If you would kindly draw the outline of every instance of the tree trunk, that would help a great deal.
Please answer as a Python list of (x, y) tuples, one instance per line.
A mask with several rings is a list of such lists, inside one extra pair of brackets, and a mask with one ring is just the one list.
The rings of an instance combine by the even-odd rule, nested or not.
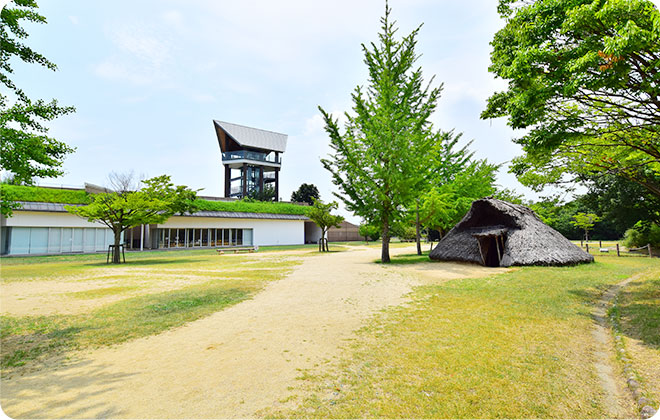
[(419, 199), (417, 199), (416, 202), (416, 237), (417, 255), (422, 255), (421, 244), (420, 226), (419, 205)]
[(587, 243), (589, 242), (588, 231), (589, 230), (585, 229), (585, 239)]
[(389, 247), (390, 237), (389, 222), (386, 218), (383, 223), (382, 236), (382, 242), (381, 263), (390, 263)]
[(122, 232), (120, 228), (115, 228), (114, 230), (113, 228), (114, 236), (114, 245), (112, 261), (113, 264), (117, 264), (121, 263), (120, 255), (121, 255), (120, 251), (120, 247), (121, 235)]

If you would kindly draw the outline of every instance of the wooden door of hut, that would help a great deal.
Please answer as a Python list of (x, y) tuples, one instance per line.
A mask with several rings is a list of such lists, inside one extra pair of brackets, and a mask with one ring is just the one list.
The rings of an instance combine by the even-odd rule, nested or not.
[(482, 265), (490, 267), (499, 267), (504, 253), (506, 238), (506, 229), (491, 229), (479, 232), (475, 232), (472, 234), (478, 242), (482, 261)]

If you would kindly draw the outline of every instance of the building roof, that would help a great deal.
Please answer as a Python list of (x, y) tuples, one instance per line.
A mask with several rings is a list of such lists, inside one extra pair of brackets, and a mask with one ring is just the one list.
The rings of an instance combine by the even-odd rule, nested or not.
[[(306, 216), (293, 214), (256, 213), (242, 212), (218, 211), (200, 211), (192, 215), (186, 215), (182, 217), (205, 217), (228, 218), (253, 219), (286, 220), (309, 220)], [(29, 211), (52, 212), (65, 213), (64, 205), (78, 206), (79, 204), (50, 203), (36, 202), (20, 202), (21, 208), (17, 211)]]
[(214, 124), (219, 127), (241, 146), (280, 152), (285, 152), (288, 135), (270, 131), (248, 127), (236, 124), (214, 120)]

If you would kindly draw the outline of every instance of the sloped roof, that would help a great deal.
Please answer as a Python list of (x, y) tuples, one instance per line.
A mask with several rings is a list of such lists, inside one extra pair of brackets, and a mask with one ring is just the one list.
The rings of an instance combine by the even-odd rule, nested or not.
[(248, 127), (240, 125), (217, 120), (214, 120), (214, 123), (223, 130), (235, 141), (240, 145), (245, 147), (249, 147), (280, 152), (285, 152), (288, 135), (270, 131)]
[(530, 208), (490, 198), (473, 201), (470, 211), (466, 215), (438, 244), (429, 254), (430, 258), (436, 260), (472, 262), (485, 265), (484, 257), (481, 252), (478, 238), (490, 236), (502, 236), (504, 245), (499, 266), (538, 265), (569, 265), (593, 262), (593, 257), (571, 242), (558, 232), (542, 222)]

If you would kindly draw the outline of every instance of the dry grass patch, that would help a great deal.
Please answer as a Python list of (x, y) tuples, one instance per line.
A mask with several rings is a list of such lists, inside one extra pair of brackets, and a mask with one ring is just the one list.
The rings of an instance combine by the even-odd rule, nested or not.
[[(265, 257), (258, 254), (226, 258), (210, 253), (184, 253), (170, 252), (166, 261), (160, 256), (147, 255), (133, 260), (130, 264), (100, 267), (97, 262), (84, 257), (79, 261), (41, 259), (41, 264), (30, 261), (24, 265), (14, 261), (3, 273), (3, 289), (12, 291), (10, 297), (5, 293), (2, 299), (5, 304), (40, 303), (47, 298), (55, 301), (58, 306), (83, 308), (81, 313), (58, 313), (29, 316), (0, 316), (2, 375), (13, 374), (21, 366), (38, 367), (38, 361), (67, 350), (110, 345), (145, 336), (152, 335), (203, 317), (249, 298), (262, 289), (267, 282), (279, 279), (288, 274), (301, 260), (297, 258), (284, 258), (276, 255)], [(40, 281), (33, 281), (36, 276)]]

